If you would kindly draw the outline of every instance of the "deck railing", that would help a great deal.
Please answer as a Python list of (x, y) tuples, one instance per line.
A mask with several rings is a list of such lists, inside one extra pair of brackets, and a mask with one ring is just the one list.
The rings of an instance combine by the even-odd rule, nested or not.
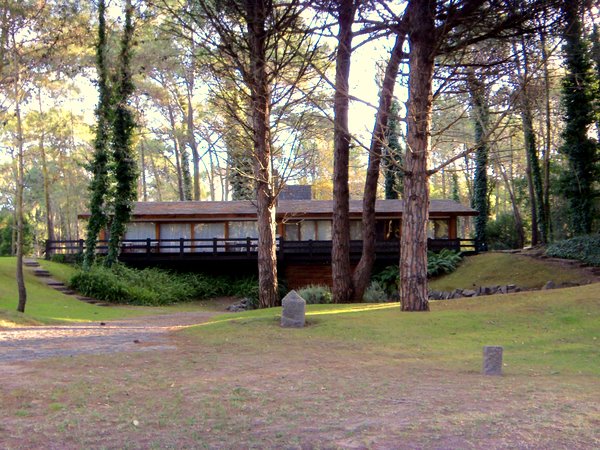
[[(179, 239), (129, 239), (123, 240), (121, 250), (122, 259), (138, 259), (144, 255), (149, 259), (160, 255), (166, 257), (178, 257), (193, 256), (197, 258), (226, 257), (237, 259), (256, 257), (258, 242), (257, 238), (245, 238)], [(327, 258), (331, 253), (332, 241), (328, 240), (288, 241), (278, 237), (276, 244), (278, 257), (282, 259), (289, 257), (304, 258)], [(75, 256), (85, 251), (85, 240), (57, 240), (46, 242), (46, 258), (59, 254)], [(477, 251), (476, 241), (471, 239), (428, 239), (428, 250), (437, 251), (446, 248), (467, 253), (473, 253)], [(394, 240), (376, 241), (376, 254), (380, 257), (393, 257), (399, 254), (399, 240)], [(350, 241), (350, 254), (359, 256), (362, 252), (362, 241)], [(108, 241), (100, 240), (97, 245), (96, 251), (100, 254), (106, 253), (108, 248)]]

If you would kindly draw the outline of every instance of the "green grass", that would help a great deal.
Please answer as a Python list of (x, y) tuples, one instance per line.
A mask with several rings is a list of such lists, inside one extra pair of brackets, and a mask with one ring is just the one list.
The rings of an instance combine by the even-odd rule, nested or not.
[(566, 282), (582, 283), (586, 280), (579, 272), (566, 268), (557, 271), (555, 267), (549, 266), (542, 261), (529, 257), (511, 254), (490, 252), (465, 258), (456, 271), (450, 274), (430, 281), (429, 286), (432, 290), (450, 291), (456, 288), (470, 288), (476, 286), (488, 286), (513, 284), (526, 289), (540, 288), (547, 282), (551, 280), (558, 284)]
[(185, 330), (204, 345), (223, 346), (236, 345), (250, 349), (263, 348), (267, 351), (285, 348), (287, 352), (300, 352), (304, 345), (318, 344), (325, 348), (346, 349), (351, 352), (367, 350), (392, 357), (397, 356), (454, 368), (460, 367), (472, 371), (480, 371), (482, 346), (487, 345), (500, 345), (504, 347), (507, 373), (535, 374), (555, 374), (562, 373), (600, 375), (600, 299), (597, 294), (600, 286), (596, 284), (575, 288), (449, 301), (432, 302), (431, 313), (402, 313), (397, 304), (357, 305), (309, 305), (307, 311), (308, 326), (300, 330), (280, 329), (278, 320), (282, 309), (275, 308), (217, 317), (211, 322)]
[[(192, 303), (183, 305), (155, 308), (114, 306), (108, 307), (92, 305), (78, 300), (74, 297), (65, 295), (47, 286), (44, 282), (33, 275), (32, 271), (25, 268), (25, 276), (27, 292), (27, 301), (24, 315), (16, 312), (18, 297), (15, 277), (16, 259), (12, 257), (0, 257), (0, 326), (23, 325), (40, 323), (79, 322), (116, 319), (153, 314), (192, 311), (207, 308), (207, 303)], [(42, 266), (50, 271), (53, 277), (60, 280), (67, 280), (75, 270), (72, 266), (47, 261), (43, 261)]]

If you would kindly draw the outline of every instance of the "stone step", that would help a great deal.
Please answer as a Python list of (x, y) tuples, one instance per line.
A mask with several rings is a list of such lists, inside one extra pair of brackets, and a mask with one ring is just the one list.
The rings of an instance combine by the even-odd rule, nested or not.
[(38, 270), (34, 270), (34, 275), (38, 277), (49, 277), (52, 275), (47, 270), (41, 269), (36, 269)]
[(66, 287), (55, 287), (56, 290), (66, 295), (74, 295), (76, 292), (73, 290), (65, 286)]
[(40, 267), (40, 266), (39, 262), (35, 261), (25, 261), (24, 264), (27, 267)]
[(63, 282), (57, 281), (49, 281), (48, 280), (47, 285), (55, 288), (56, 289), (61, 287), (65, 287), (65, 285)]

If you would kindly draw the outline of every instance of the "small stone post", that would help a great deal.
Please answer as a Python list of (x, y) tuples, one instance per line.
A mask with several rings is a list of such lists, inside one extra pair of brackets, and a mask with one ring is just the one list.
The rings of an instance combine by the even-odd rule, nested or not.
[(305, 326), (305, 316), (306, 302), (295, 290), (291, 290), (282, 300), (282, 306), (281, 327), (301, 328)]
[(503, 347), (499, 346), (483, 346), (483, 375), (502, 375), (502, 365)]

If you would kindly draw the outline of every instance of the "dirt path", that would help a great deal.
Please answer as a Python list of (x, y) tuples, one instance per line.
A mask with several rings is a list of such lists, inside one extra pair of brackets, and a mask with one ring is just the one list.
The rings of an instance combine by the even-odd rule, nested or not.
[(174, 343), (169, 337), (170, 332), (179, 328), (207, 321), (218, 313), (214, 312), (187, 312), (174, 314), (142, 317), (123, 320), (52, 326), (21, 327), (0, 331), (0, 364), (8, 362), (24, 361), (63, 356), (61, 357), (85, 354), (103, 354), (119, 352), (132, 352), (174, 348)]

